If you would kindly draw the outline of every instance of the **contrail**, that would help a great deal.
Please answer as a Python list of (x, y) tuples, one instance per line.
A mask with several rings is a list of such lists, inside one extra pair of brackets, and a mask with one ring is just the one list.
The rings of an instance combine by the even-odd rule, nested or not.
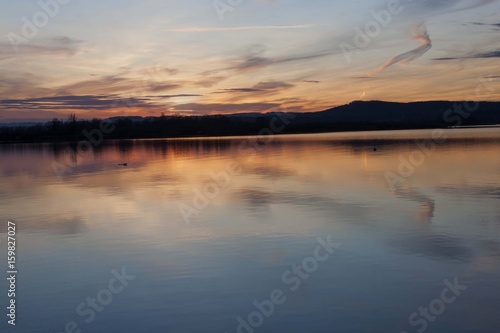
[(400, 63), (407, 64), (416, 59), (422, 56), (432, 48), (432, 42), (430, 38), (426, 28), (424, 24), (420, 24), (415, 27), (413, 34), (413, 39), (418, 40), (423, 44), (421, 46), (413, 50), (399, 55), (392, 58), (388, 60), (382, 65), (369, 73), (372, 76), (381, 72), (387, 68), (395, 64)]

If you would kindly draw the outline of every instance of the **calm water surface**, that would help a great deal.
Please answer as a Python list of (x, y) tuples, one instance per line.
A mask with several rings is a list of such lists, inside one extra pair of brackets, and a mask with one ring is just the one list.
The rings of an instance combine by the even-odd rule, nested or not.
[[(86, 153), (64, 145), (0, 145), (0, 168), (1, 266), (5, 276), (7, 220), (17, 222), (18, 293), (17, 326), (9, 329), (2, 309), (1, 330), (16, 332), (64, 332), (68, 323), (74, 322), (82, 332), (264, 332), (419, 332), (498, 332), (500, 328), (500, 129), (447, 130), (444, 142), (429, 145), (425, 156), (416, 140), (432, 140), (432, 131), (380, 132), (277, 137), (260, 146), (251, 138), (203, 139), (108, 142)], [(327, 242), (328, 237), (338, 246), (331, 254), (319, 245), (318, 237)], [(114, 278), (113, 269), (135, 277), (121, 284)], [(273, 291), (281, 295), (271, 311), (268, 301)], [(445, 280), (468, 287), (453, 293)], [(0, 307), (6, 309), (6, 289), (2, 283)], [(253, 301), (263, 304), (262, 315)], [(95, 308), (86, 303), (97, 297)]]

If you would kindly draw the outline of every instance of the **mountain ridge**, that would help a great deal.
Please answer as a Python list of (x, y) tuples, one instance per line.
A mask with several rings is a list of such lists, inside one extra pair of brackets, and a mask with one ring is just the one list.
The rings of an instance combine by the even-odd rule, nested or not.
[(500, 102), (448, 101), (427, 101), (406, 103), (378, 101), (353, 101), (351, 103), (316, 112), (289, 112), (245, 113), (224, 115), (143, 117), (137, 116), (121, 116), (104, 119), (80, 120), (70, 118), (66, 121), (54, 120), (29, 126), (0, 126), (0, 141), (9, 142), (77, 141), (86, 139), (85, 132), (98, 130), (102, 122), (110, 123), (114, 130), (104, 136), (108, 139), (173, 138), (180, 137), (258, 135), (263, 133), (282, 134), (354, 131), (417, 129), (494, 125), (500, 124)]

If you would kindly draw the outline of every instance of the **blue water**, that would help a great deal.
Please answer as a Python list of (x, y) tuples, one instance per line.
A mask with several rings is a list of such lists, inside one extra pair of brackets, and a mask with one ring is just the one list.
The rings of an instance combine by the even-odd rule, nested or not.
[[(16, 222), (17, 257), (16, 326), (7, 325), (7, 284), (1, 284), (1, 330), (9, 332), (272, 332), (454, 332), (498, 332), (500, 291), (500, 129), (494, 129), (445, 130), (446, 139), (433, 142), (431, 131), (355, 133), (274, 137), (265, 145), (252, 138), (233, 138), (108, 142), (90, 152), (79, 152), (74, 145), (0, 145), (1, 270), (7, 275), (7, 221)], [(414, 170), (397, 170), (407, 161)], [(459, 284), (459, 290), (450, 290), (450, 285)], [(336, 247), (323, 246), (329, 239)]]

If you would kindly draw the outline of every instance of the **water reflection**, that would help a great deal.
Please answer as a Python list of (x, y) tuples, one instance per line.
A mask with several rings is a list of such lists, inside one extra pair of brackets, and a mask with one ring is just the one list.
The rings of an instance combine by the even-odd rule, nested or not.
[(407, 237), (403, 237), (393, 240), (393, 245), (400, 249), (403, 253), (424, 255), (437, 260), (447, 260), (470, 261), (473, 259), (474, 255), (472, 248), (467, 246), (465, 242), (461, 241), (460, 238), (443, 234), (425, 233), (416, 234)]
[[(468, 322), (460, 327), (465, 312), (472, 322), (480, 317), (471, 311), (477, 307), (486, 313), (495, 313), (500, 290), (497, 276), (500, 271), (500, 207), (497, 203), (500, 191), (500, 131), (496, 129), (483, 130), (447, 131), (448, 138), (399, 186), (391, 189), (384, 176), (385, 171), (396, 172), (402, 156), (407, 156), (418, 147), (414, 141), (429, 138), (430, 131), (358, 133), (276, 137), (267, 145), (254, 145), (254, 138), (218, 138), (208, 139), (111, 141), (85, 153), (68, 144), (18, 145), (0, 145), (0, 212), (3, 217), (17, 222), (22, 253), (19, 260), (24, 270), (25, 297), (21, 298), (25, 319), (16, 329), (20, 332), (61, 331), (66, 321), (74, 317), (76, 305), (99, 290), (113, 268), (124, 266), (138, 275), (137, 281), (114, 301), (87, 330), (94, 332), (125, 331), (216, 332), (235, 331), (236, 317), (253, 311), (252, 300), (267, 297), (270, 291), (281, 286), (282, 273), (311, 254), (318, 236), (332, 235), (343, 246), (262, 327), (260, 332), (331, 332), (331, 327), (360, 332), (408, 330), (407, 317), (418, 307), (438, 296), (443, 279), (459, 276), (472, 286), (466, 297), (455, 305), (428, 331), (463, 332), (474, 330)], [(213, 198), (186, 224), (178, 207), (183, 204), (192, 206), (197, 194), (215, 179), (210, 174), (223, 172), (230, 163), (238, 165), (238, 170)], [(481, 317), (483, 325), (478, 331), (495, 333), (495, 318)], [(60, 180), (54, 172), (54, 161), (69, 168)], [(0, 233), (7, 231), (2, 223)]]

